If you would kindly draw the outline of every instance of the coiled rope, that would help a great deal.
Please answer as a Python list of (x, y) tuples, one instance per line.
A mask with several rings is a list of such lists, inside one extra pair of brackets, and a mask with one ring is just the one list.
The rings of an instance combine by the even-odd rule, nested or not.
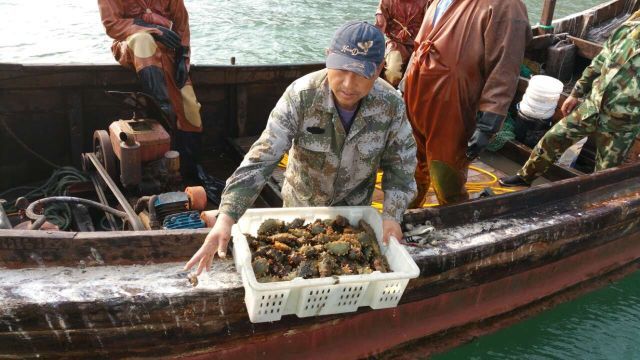
[[(6, 190), (0, 194), (0, 198), (10, 195), (13, 195), (7, 198), (8, 202), (5, 210), (9, 213), (16, 212), (15, 203), (16, 199), (20, 197), (24, 197), (30, 201), (46, 197), (59, 196), (66, 196), (68, 187), (74, 183), (90, 181), (86, 174), (73, 167), (62, 167), (54, 171), (49, 179), (39, 186), (21, 186)], [(71, 210), (67, 203), (60, 203), (58, 204), (52, 204), (46, 208), (44, 214), (48, 221), (56, 225), (62, 230), (68, 229), (71, 221)]]
[[(468, 182), (464, 185), (470, 194), (482, 192), (486, 188), (491, 189), (496, 194), (502, 194), (516, 191), (514, 189), (504, 188), (499, 185), (497, 176), (486, 170), (475, 166), (469, 166), (470, 169), (487, 176), (490, 179), (486, 181)], [(382, 170), (377, 172), (375, 188), (381, 190), (383, 189), (381, 185), (383, 174)], [(288, 163), (288, 154), (285, 153), (278, 166), (282, 168), (286, 168)], [(373, 207), (382, 212), (383, 204), (379, 202), (373, 201), (371, 205)], [(425, 203), (422, 207), (431, 207), (439, 205), (438, 203)], [(429, 191), (433, 191), (433, 187), (430, 187)]]

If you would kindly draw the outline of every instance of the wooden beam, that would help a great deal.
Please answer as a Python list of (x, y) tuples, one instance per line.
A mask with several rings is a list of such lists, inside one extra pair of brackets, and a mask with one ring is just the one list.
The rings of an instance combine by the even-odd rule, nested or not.
[(67, 103), (69, 107), (68, 114), (70, 145), (70, 149), (71, 161), (76, 168), (81, 169), (81, 154), (83, 151), (83, 146), (84, 124), (82, 111), (83, 107), (82, 97), (79, 91), (75, 90), (70, 92), (67, 98)]
[[(550, 26), (552, 23), (555, 8), (556, 0), (545, 0), (543, 6), (541, 19), (540, 20), (540, 24), (543, 26)], [(553, 32), (553, 30), (549, 31), (545, 29), (540, 29), (544, 32)]]
[[(501, 148), (500, 154), (517, 163), (523, 164), (528, 160), (532, 150), (527, 146), (514, 141), (510, 141), (505, 144), (502, 150)], [(582, 175), (584, 175), (584, 173), (572, 168), (556, 164), (552, 164), (544, 175), (544, 177), (552, 181), (556, 181), (570, 178)]]
[(578, 55), (588, 59), (592, 59), (598, 55), (602, 49), (602, 45), (597, 43), (586, 40), (577, 37), (571, 36), (567, 36), (576, 46)]

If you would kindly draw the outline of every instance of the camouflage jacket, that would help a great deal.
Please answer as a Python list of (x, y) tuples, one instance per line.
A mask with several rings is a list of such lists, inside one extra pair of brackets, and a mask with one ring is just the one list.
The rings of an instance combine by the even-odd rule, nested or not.
[(282, 189), (283, 205), (289, 207), (370, 205), (376, 180), (377, 168), (383, 169), (382, 187), (384, 194), (383, 218), (401, 220), (403, 214), (416, 192), (414, 173), (416, 165), (416, 146), (402, 99), (394, 89), (381, 79), (377, 80), (369, 94), (363, 99), (353, 121), (350, 131), (346, 134), (334, 104), (325, 69), (307, 75), (295, 81), (287, 88), (270, 115), (265, 130), (246, 155), (240, 166), (227, 181), (219, 210), (237, 220), (253, 203), (285, 152), (289, 150), (289, 158)]
[(586, 97), (584, 101), (577, 110), (584, 116), (588, 116), (598, 113), (604, 113), (610, 120), (611, 124), (602, 124), (611, 127), (610, 131), (622, 131), (631, 130), (640, 119), (640, 21), (632, 20), (626, 22), (612, 34), (599, 53), (585, 70), (572, 91), (572, 95), (579, 98)]

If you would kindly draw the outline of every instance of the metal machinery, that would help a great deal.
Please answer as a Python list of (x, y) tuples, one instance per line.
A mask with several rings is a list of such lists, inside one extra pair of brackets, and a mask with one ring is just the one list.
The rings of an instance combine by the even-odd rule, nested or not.
[[(133, 119), (113, 121), (107, 130), (94, 131), (92, 152), (82, 154), (83, 173), (71, 167), (58, 168), (43, 185), (15, 200), (15, 205), (8, 206), (13, 212), (11, 218), (6, 211), (7, 205), (0, 198), (0, 229), (65, 230), (71, 227), (78, 231), (96, 231), (97, 227), (94, 222), (98, 214), (89, 212), (89, 208), (97, 209), (106, 215), (98, 221), (100, 228), (113, 230), (130, 229), (135, 231), (165, 229), (193, 229), (213, 226), (216, 218), (216, 211), (204, 211), (210, 198), (217, 204), (225, 183), (206, 174), (202, 167), (198, 166), (198, 176), (203, 186), (194, 186), (185, 188), (180, 173), (180, 153), (171, 150), (171, 128), (164, 114), (151, 97), (143, 93), (125, 92), (108, 92), (133, 110)], [(98, 201), (66, 195), (72, 183), (85, 183), (89, 180), (93, 185)], [(109, 191), (117, 201), (117, 208), (109, 205)], [(45, 194), (31, 203), (35, 194)]]
[[(107, 130), (96, 130), (93, 136), (93, 152), (82, 154), (83, 169), (91, 173), (91, 178), (101, 203), (108, 206), (105, 187), (111, 191), (126, 215), (126, 221), (133, 230), (188, 228), (198, 228), (206, 226), (204, 221), (200, 220), (199, 212), (205, 209), (207, 202), (207, 194), (202, 187), (187, 188), (186, 192), (177, 191), (181, 184), (179, 152), (171, 151), (170, 127), (163, 113), (152, 98), (144, 93), (122, 92), (109, 92), (109, 94), (120, 99), (134, 111), (133, 119), (113, 121)], [(121, 184), (126, 193), (141, 196), (134, 209), (116, 182)], [(115, 217), (107, 212), (107, 219), (112, 229), (117, 229)], [(170, 214), (171, 217), (166, 226), (161, 225)]]

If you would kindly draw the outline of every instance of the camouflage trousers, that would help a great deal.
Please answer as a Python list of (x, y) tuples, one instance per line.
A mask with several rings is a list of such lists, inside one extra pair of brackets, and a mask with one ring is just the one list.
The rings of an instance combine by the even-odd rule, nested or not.
[(529, 182), (544, 174), (551, 165), (572, 145), (586, 136), (591, 137), (595, 139), (597, 149), (595, 171), (611, 168), (621, 164), (634, 141), (640, 127), (640, 123), (632, 124), (620, 124), (620, 131), (616, 131), (614, 124), (621, 121), (602, 113), (584, 117), (579, 111), (574, 111), (554, 125), (542, 138), (534, 148), (530, 157), (523, 167), (517, 174), (524, 179)]

